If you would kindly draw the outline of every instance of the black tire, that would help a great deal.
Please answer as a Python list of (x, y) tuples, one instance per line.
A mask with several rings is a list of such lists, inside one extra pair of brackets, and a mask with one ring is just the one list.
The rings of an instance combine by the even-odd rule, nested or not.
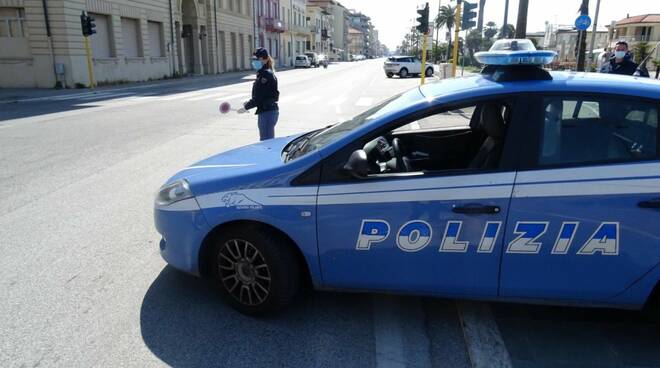
[(289, 304), (299, 291), (301, 272), (291, 244), (280, 236), (269, 231), (251, 226), (244, 226), (226, 230), (215, 239), (211, 255), (213, 267), (212, 273), (215, 283), (224, 299), (234, 308), (244, 314), (255, 316), (262, 316), (275, 314)]
[(427, 68), (425, 72), (425, 76), (428, 77), (432, 77), (433, 75), (433, 68)]
[(408, 72), (407, 68), (402, 68), (399, 72), (399, 77), (402, 78), (406, 78), (408, 76)]
[(392, 78), (393, 77), (393, 73), (386, 73), (387, 78)]

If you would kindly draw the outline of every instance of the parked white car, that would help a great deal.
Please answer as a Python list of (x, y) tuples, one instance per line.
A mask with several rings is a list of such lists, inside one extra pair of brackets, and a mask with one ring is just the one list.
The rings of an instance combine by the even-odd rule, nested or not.
[(299, 55), (297, 56), (296, 56), (294, 65), (296, 68), (301, 67), (305, 68), (309, 68), (311, 67), (311, 63), (309, 59), (306, 55)]
[[(421, 68), (421, 61), (418, 57), (404, 56), (391, 56), (386, 59), (383, 66), (384, 71), (387, 77), (390, 78), (394, 75), (399, 75), (402, 79), (410, 75), (419, 75), (422, 73)], [(430, 64), (426, 64), (425, 69), (425, 76), (430, 78), (433, 74), (433, 66)]]

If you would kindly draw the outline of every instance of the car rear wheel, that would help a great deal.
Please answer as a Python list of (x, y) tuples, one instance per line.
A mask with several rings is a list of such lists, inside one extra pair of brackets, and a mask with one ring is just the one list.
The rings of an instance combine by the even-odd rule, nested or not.
[(389, 72), (387, 74), (386, 72), (386, 76), (389, 78), (392, 78), (393, 77), (393, 73)]
[(406, 78), (408, 75), (408, 70), (406, 68), (402, 68), (399, 73), (400, 78)]
[(213, 252), (213, 274), (216, 284), (225, 300), (239, 312), (250, 315), (267, 315), (272, 314), (280, 310), (290, 303), (297, 293), (300, 286), (300, 269), (290, 243), (273, 233), (262, 229), (251, 227), (241, 227), (226, 231), (216, 239)]
[(425, 72), (425, 76), (428, 77), (432, 77), (433, 75), (433, 69), (431, 68), (427, 68)]

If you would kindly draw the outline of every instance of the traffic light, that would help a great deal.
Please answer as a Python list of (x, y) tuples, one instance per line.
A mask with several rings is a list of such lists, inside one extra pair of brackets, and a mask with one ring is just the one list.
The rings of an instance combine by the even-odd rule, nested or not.
[(476, 24), (473, 19), (477, 16), (475, 9), (479, 6), (475, 3), (470, 3), (463, 1), (463, 11), (461, 23), (461, 30), (466, 30), (475, 26)]
[(424, 8), (416, 10), (419, 15), (417, 18), (418, 26), (417, 24), (416, 28), (420, 33), (424, 34), (428, 33), (429, 29), (429, 5), (427, 1)]
[(88, 15), (83, 11), (80, 17), (81, 21), (82, 33), (85, 37), (90, 36), (96, 33), (96, 29), (95, 31), (96, 26), (94, 22), (95, 18), (91, 16)]

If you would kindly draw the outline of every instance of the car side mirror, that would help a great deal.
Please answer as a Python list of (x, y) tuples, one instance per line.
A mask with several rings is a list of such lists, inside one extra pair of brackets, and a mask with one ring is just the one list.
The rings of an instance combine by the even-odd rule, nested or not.
[(344, 166), (343, 169), (349, 173), (356, 178), (366, 178), (369, 173), (369, 164), (366, 152), (361, 149), (353, 152)]

